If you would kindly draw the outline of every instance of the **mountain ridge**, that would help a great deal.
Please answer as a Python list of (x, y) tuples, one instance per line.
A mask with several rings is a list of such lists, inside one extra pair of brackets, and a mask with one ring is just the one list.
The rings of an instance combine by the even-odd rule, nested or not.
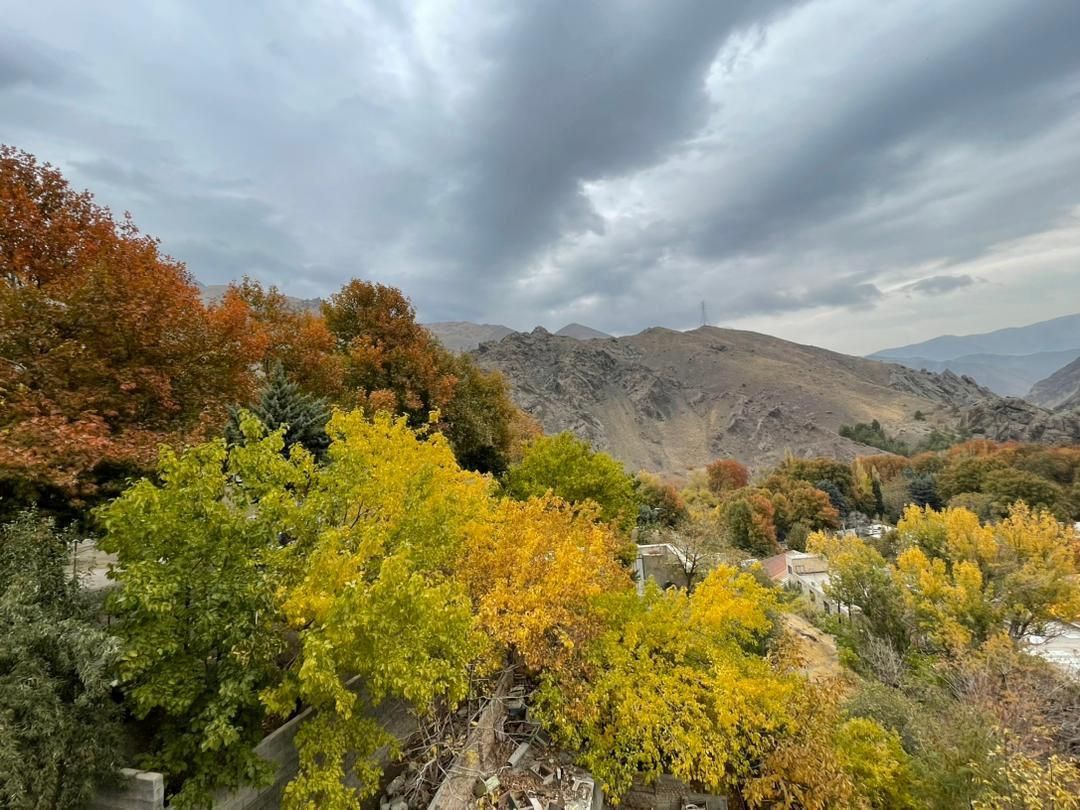
[(679, 476), (718, 457), (734, 457), (757, 469), (776, 463), (788, 453), (846, 458), (877, 451), (838, 435), (839, 426), (878, 419), (890, 434), (915, 444), (936, 429), (965, 429), (988, 438), (1009, 435), (1064, 441), (1080, 439), (1080, 425), (1053, 419), (1050, 413), (1020, 400), (1005, 400), (969, 378), (949, 372), (937, 374), (791, 342), (759, 333), (704, 327), (683, 333), (655, 326), (631, 336), (581, 342), (537, 329), (483, 345), (472, 353), (479, 365), (505, 373), (517, 403), (539, 420), (547, 432), (569, 430), (615, 456), (630, 469), (644, 468)]

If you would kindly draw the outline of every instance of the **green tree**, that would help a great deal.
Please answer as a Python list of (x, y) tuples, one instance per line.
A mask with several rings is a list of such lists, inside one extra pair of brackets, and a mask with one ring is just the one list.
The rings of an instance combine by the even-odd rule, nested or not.
[[(283, 452), (287, 454), (293, 445), (298, 444), (318, 458), (324, 454), (329, 443), (325, 427), (330, 415), (327, 403), (302, 391), (297, 384), (289, 379), (281, 363), (275, 363), (271, 367), (268, 379), (262, 391), (259, 403), (251, 408), (250, 412), (270, 431), (283, 430), (284, 442)], [(241, 409), (233, 407), (225, 432), (225, 437), (230, 444), (242, 443)]]
[[(1015, 469), (998, 469), (986, 474), (983, 484), (983, 490), (994, 498), (994, 510), (1000, 515), (1006, 514), (1013, 503), (1021, 500), (1033, 508), (1041, 508), (1056, 511), (1063, 494), (1061, 487), (1033, 473)], [(1060, 515), (1064, 518), (1069, 515)]]
[(281, 430), (266, 437), (255, 418), (245, 413), (240, 420), (247, 441), (228, 450), (223, 439), (179, 453), (163, 449), (158, 468), (158, 483), (142, 480), (98, 513), (104, 532), (100, 547), (119, 556), (115, 575), (121, 585), (109, 601), (124, 645), (119, 670), (129, 708), (153, 733), (152, 751), (144, 764), (168, 774), (175, 807), (206, 806), (213, 788), (259, 783), (269, 778), (273, 769), (253, 753), (266, 715), (258, 694), (277, 679), (276, 656), (284, 650), (272, 565), (294, 505), (290, 492), (303, 492), (314, 470), (314, 459), (297, 445), (289, 458), (283, 457), (284, 441)]
[(738, 491), (734, 496), (728, 499), (720, 509), (720, 520), (723, 534), (731, 545), (764, 558), (778, 551), (774, 521), (774, 512), (772, 502), (767, 491), (746, 489)]
[(276, 593), (288, 626), (296, 632), (297, 653), (280, 684), (262, 693), (272, 712), (284, 715), (300, 701), (314, 711), (297, 735), (299, 774), (285, 789), (283, 807), (353, 810), (378, 788), (381, 770), (374, 758), (378, 748), (395, 744), (374, 716), (383, 701), (402, 701), (423, 716), (442, 700), (454, 706), (466, 693), (468, 666), (483, 651), (484, 639), (477, 633), (467, 590), (456, 574), (464, 551), (488, 530), (490, 502), (490, 479), (458, 468), (446, 438), (438, 433), (428, 437), (410, 429), (405, 418), (382, 413), (369, 420), (361, 412), (337, 412), (328, 427), (332, 440), (327, 463), (319, 468), (287, 530), (294, 539), (283, 549), (283, 581)]
[(36, 514), (26, 512), (0, 528), (0, 805), (15, 810), (40, 810), (84, 807), (97, 787), (110, 780), (119, 763), (119, 712), (111, 697), (111, 682), (119, 644), (97, 621), (91, 604), (70, 579), (65, 564), (70, 549), (69, 540)]
[(505, 379), (500, 373), (483, 371), (466, 355), (458, 355), (451, 360), (457, 380), (452, 398), (441, 414), (445, 424), (443, 431), (449, 440), (460, 465), (466, 469), (498, 475), (504, 474), (509, 465), (513, 438), (513, 425), (518, 416), (516, 407), (510, 398), (509, 389)]
[(635, 481), (637, 496), (640, 501), (638, 523), (641, 528), (651, 528), (662, 527), (673, 528), (685, 522), (689, 517), (686, 505), (674, 485), (647, 471), (640, 471), (637, 475)]
[(912, 477), (908, 484), (908, 491), (911, 503), (921, 507), (928, 507), (936, 509), (941, 508), (942, 502), (937, 490), (936, 478), (929, 474), (919, 474)]
[(519, 500), (542, 496), (549, 490), (570, 503), (580, 503), (591, 500), (600, 507), (602, 519), (615, 523), (628, 532), (637, 519), (638, 507), (633, 480), (624, 470), (621, 464), (605, 453), (593, 451), (587, 444), (569, 433), (537, 438), (528, 445), (521, 462), (511, 467), (507, 475), (505, 486), (508, 494)]

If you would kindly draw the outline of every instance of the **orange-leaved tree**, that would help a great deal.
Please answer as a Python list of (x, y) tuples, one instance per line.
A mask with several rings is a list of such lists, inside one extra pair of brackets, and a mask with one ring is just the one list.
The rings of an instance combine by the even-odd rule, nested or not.
[(184, 266), (161, 254), (155, 240), (139, 232), (128, 216), (118, 222), (87, 193), (73, 190), (58, 170), (13, 147), (0, 147), (0, 474), (6, 494), (37, 498), (43, 490), (75, 502), (97, 493), (104, 481), (151, 463), (158, 442), (217, 424), (227, 404), (245, 395), (253, 382), (249, 367), (255, 349), (238, 306), (228, 304), (207, 310)]
[(307, 393), (333, 400), (340, 399), (343, 393), (344, 357), (337, 350), (337, 342), (320, 313), (298, 306), (274, 286), (264, 288), (258, 281), (245, 277), (242, 281), (229, 287), (223, 298), (223, 303), (242, 302), (247, 308), (250, 329), (259, 346), (264, 374), (268, 375), (275, 363), (279, 363), (288, 377)]
[(385, 410), (407, 414), (414, 425), (425, 423), (431, 411), (447, 407), (454, 393), (456, 381), (450, 356), (427, 330), (417, 322), (411, 302), (400, 290), (380, 284), (354, 279), (324, 302), (322, 310), (327, 325), (345, 356), (345, 383), (357, 403), (371, 410)]

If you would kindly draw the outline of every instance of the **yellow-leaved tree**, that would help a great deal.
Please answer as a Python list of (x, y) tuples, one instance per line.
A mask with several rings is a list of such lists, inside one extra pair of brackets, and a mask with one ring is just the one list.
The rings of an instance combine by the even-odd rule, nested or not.
[(523, 501), (503, 499), (494, 510), (487, 532), (474, 534), (462, 562), (462, 575), (473, 597), (480, 628), (533, 672), (560, 667), (579, 644), (593, 637), (603, 628), (594, 601), (604, 593), (629, 590), (632, 585), (628, 572), (616, 559), (625, 542), (610, 525), (599, 521), (599, 510), (593, 503), (575, 507), (550, 493)]
[(539, 698), (539, 713), (564, 744), (580, 752), (580, 761), (600, 780), (606, 793), (616, 801), (638, 776), (650, 783), (664, 773), (715, 789), (724, 789), (749, 773), (766, 749), (768, 736), (784, 733), (789, 723), (788, 700), (799, 687), (798, 676), (774, 671), (765, 658), (743, 648), (758, 644), (770, 630), (773, 596), (751, 577), (726, 566), (714, 570), (689, 597), (684, 590), (662, 591), (650, 582), (641, 598), (629, 590), (604, 599), (605, 631), (583, 649), (572, 667), (546, 673)]
[(1080, 541), (1072, 528), (1060, 523), (1050, 512), (1034, 510), (1018, 501), (1001, 523), (982, 525), (976, 515), (963, 507), (936, 511), (929, 508), (909, 507), (898, 526), (901, 542), (907, 546), (897, 557), (896, 570), (900, 591), (922, 643), (953, 649), (980, 644), (1004, 629), (1015, 640), (1040, 630), (1053, 619), (1070, 621), (1080, 617), (1080, 581), (1079, 577)]
[(263, 693), (270, 711), (285, 715), (299, 702), (313, 710), (296, 737), (300, 760), (299, 775), (285, 788), (283, 807), (358, 808), (362, 798), (377, 790), (379, 767), (370, 759), (378, 748), (395, 743), (377, 719), (378, 709), (389, 701), (402, 701), (422, 715), (443, 698), (452, 704), (466, 694), (468, 665), (482, 652), (483, 638), (476, 632), (468, 593), (454, 573), (462, 552), (485, 526), (489, 503), (490, 479), (460, 469), (446, 440), (440, 434), (426, 437), (409, 428), (405, 418), (379, 413), (371, 421), (358, 412), (336, 413), (327, 427), (332, 440), (325, 466), (284, 528), (288, 542), (279, 597), (282, 613), (297, 637), (297, 653), (279, 685)]

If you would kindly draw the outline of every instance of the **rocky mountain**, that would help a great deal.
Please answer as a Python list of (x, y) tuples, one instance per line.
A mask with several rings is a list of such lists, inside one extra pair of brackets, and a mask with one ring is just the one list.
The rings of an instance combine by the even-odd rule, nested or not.
[(1050, 412), (1019, 398), (996, 398), (978, 404), (966, 410), (960, 419), (960, 427), (970, 432), (973, 437), (982, 437), (998, 441), (1036, 442), (1050, 444), (1080, 444), (1080, 409), (1075, 409)]
[[(889, 433), (915, 443), (936, 427), (957, 428), (967, 412), (982, 408), (970, 427), (989, 433), (1007, 433), (1025, 419), (1032, 434), (1049, 413), (1021, 401), (1003, 400), (971, 379), (948, 372), (940, 374), (844, 355), (751, 332), (704, 327), (684, 333), (655, 327), (629, 337), (582, 341), (551, 334), (542, 329), (510, 335), (473, 352), (480, 365), (506, 373), (518, 403), (541, 421), (546, 431), (570, 430), (619, 458), (631, 469), (645, 468), (679, 475), (721, 456), (734, 457), (758, 469), (776, 463), (787, 453), (850, 458), (868, 449), (837, 434), (841, 425), (878, 419)], [(999, 413), (1001, 403), (1017, 403)]]
[(938, 371), (950, 370), (958, 374), (970, 376), (986, 387), (1003, 396), (1025, 396), (1035, 383), (1080, 356), (1080, 313), (1020, 327), (1002, 329), (987, 333), (963, 336), (944, 336), (920, 343), (876, 352), (870, 358), (899, 363), (911, 368)]
[(1062, 410), (1080, 408), (1080, 357), (1047, 377), (1034, 384), (1027, 396), (1028, 401), (1049, 409)]
[(588, 340), (600, 338), (609, 338), (613, 336), (584, 325), (575, 322), (566, 325), (553, 334), (560, 336), (569, 337), (580, 340)]
[[(507, 336), (516, 332), (508, 327), (496, 324), (480, 324), (464, 321), (424, 323), (424, 326), (436, 336), (444, 346), (452, 351), (470, 351), (475, 349), (482, 343), (490, 341), (498, 341)], [(582, 340), (612, 337), (607, 334), (578, 323), (569, 323), (554, 334), (559, 336)]]
[(457, 352), (469, 351), (478, 347), (481, 343), (489, 341), (497, 341), (515, 331), (508, 327), (496, 324), (480, 324), (464, 321), (444, 321), (424, 324), (426, 328), (436, 336), (446, 349)]

